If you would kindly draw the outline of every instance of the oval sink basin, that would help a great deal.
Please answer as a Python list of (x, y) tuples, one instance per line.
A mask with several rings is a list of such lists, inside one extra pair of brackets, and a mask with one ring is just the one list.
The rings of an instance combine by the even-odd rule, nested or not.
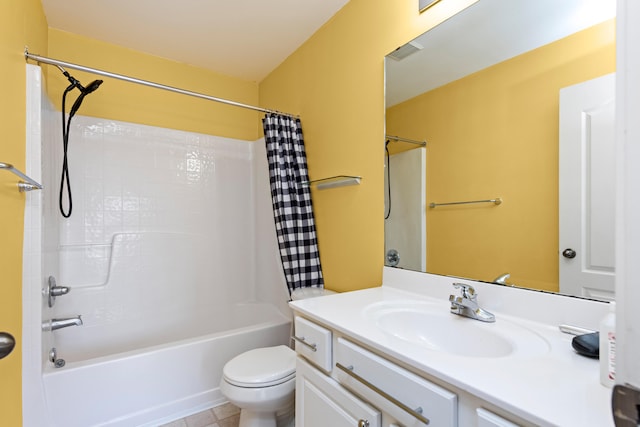
[(519, 355), (539, 355), (549, 351), (549, 344), (539, 334), (517, 323), (500, 318), (494, 323), (487, 323), (450, 313), (447, 304), (442, 304), (406, 301), (377, 303), (364, 309), (365, 316), (373, 320), (379, 329), (399, 339), (436, 351), (468, 357), (485, 358), (495, 358)]

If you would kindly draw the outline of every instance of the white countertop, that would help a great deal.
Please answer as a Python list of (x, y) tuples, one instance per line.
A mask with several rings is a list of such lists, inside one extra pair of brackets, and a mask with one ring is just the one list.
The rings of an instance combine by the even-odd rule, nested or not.
[[(610, 408), (611, 390), (599, 384), (599, 361), (575, 354), (571, 346), (572, 336), (559, 332), (557, 320), (563, 323), (574, 313), (577, 320), (573, 325), (592, 328), (606, 310), (606, 304), (462, 280), (455, 281), (470, 283), (478, 290), (480, 306), (495, 314), (497, 322), (516, 322), (542, 337), (549, 345), (543, 352), (495, 357), (468, 357), (426, 348), (399, 338), (380, 329), (365, 313), (365, 308), (382, 302), (409, 301), (439, 304), (444, 313), (450, 312), (448, 299), (441, 297), (445, 293), (454, 293), (451, 284), (454, 280), (420, 273), (385, 271), (385, 284), (380, 287), (291, 302), (291, 307), (296, 311), (420, 371), (468, 392), (531, 422), (545, 426), (584, 426), (605, 427), (614, 425)], [(530, 305), (540, 305), (541, 320), (534, 319)], [(520, 310), (519, 304), (527, 304), (522, 309), (526, 314), (525, 318), (513, 315)], [(557, 304), (556, 298), (566, 298), (561, 304)], [(492, 300), (482, 298), (484, 291)], [(480, 321), (465, 318), (469, 323)], [(492, 324), (486, 323), (488, 329)]]

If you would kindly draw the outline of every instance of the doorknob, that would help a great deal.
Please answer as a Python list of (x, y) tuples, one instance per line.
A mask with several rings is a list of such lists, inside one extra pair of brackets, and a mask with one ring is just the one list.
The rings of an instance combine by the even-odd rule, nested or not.
[(14, 337), (10, 334), (6, 332), (0, 332), (0, 360), (10, 354), (15, 346), (15, 341)]
[(562, 253), (562, 254), (565, 258), (572, 259), (576, 257), (576, 252), (572, 249), (570, 248), (566, 248)]

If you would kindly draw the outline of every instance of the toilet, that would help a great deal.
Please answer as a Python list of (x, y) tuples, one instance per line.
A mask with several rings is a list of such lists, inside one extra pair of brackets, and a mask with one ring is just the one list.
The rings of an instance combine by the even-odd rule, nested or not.
[[(295, 383), (295, 365), (296, 355), (295, 351), (284, 345), (254, 349), (243, 353), (228, 361), (223, 368), (223, 373), (220, 385), (220, 391), (229, 401), (241, 409), (239, 427), (286, 427), (293, 426)], [(312, 289), (306, 288), (297, 290), (292, 293), (293, 300), (330, 294), (335, 292), (322, 289)]]
[(293, 413), (293, 407), (295, 387), (295, 363), (296, 353), (287, 346), (280, 346), (260, 348), (248, 351), (237, 356), (226, 363), (223, 369), (223, 375), (220, 385), (220, 391), (229, 401), (241, 409), (239, 427), (277, 427), (276, 419), (278, 414), (288, 409)]

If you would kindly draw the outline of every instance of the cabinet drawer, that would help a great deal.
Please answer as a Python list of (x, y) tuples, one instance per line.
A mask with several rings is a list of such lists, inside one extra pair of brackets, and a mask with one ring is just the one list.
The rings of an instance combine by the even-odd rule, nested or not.
[(518, 425), (482, 408), (477, 408), (476, 411), (478, 419), (478, 427), (519, 427)]
[(366, 425), (370, 427), (381, 427), (381, 415), (379, 411), (373, 408), (353, 395), (331, 378), (323, 374), (318, 370), (314, 368), (302, 358), (298, 357), (296, 361), (296, 414), (295, 421), (296, 427), (354, 427), (360, 425)]
[(294, 322), (294, 327), (295, 333), (294, 337), (295, 343), (295, 349), (298, 354), (303, 356), (318, 367), (328, 373), (332, 368), (332, 335), (331, 331), (325, 328), (303, 318), (296, 316)]
[[(342, 338), (338, 338), (336, 352), (336, 376), (341, 384), (361, 396), (383, 412), (388, 413), (399, 421), (402, 425), (417, 426), (424, 425), (415, 414), (415, 411), (428, 420), (430, 426), (457, 426), (457, 395), (413, 373)], [(386, 397), (379, 392), (386, 393)]]

